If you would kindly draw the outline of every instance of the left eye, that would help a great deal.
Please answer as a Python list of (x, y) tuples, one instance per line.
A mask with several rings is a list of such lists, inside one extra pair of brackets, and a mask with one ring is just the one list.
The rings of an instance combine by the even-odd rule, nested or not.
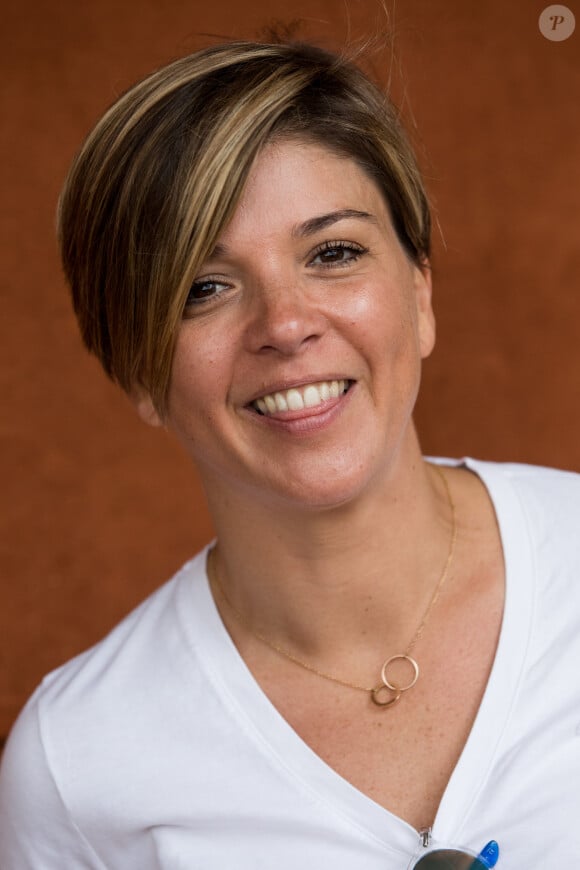
[(345, 265), (356, 260), (365, 253), (365, 249), (361, 246), (351, 242), (346, 242), (337, 241), (333, 242), (327, 242), (315, 251), (308, 265), (337, 266)]

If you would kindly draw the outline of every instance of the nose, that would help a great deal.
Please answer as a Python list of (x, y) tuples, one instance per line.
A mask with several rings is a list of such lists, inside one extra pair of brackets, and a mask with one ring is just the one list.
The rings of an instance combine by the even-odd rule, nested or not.
[(283, 356), (291, 356), (303, 351), (321, 337), (327, 326), (326, 318), (314, 299), (309, 298), (304, 288), (297, 283), (281, 284), (271, 282), (252, 294), (251, 312), (247, 323), (246, 334), (248, 346), (254, 353), (277, 353)]

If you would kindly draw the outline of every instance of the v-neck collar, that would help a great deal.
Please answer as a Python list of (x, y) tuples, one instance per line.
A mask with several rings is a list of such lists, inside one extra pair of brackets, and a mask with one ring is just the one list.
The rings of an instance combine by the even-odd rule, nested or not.
[(468, 738), (441, 800), (432, 830), (433, 838), (442, 842), (462, 842), (462, 832), (468, 821), (471, 810), (481, 792), (485, 787), (504, 732), (508, 725), (517, 699), (532, 629), (536, 579), (535, 565), (525, 513), (510, 479), (500, 465), (465, 458), (461, 464), (475, 472), (486, 486), (495, 510), (503, 549), (505, 569), (505, 597), (503, 618), (494, 662), (480, 706)]
[[(286, 778), (301, 791), (307, 791), (331, 811), (357, 829), (361, 835), (377, 842), (388, 852), (408, 857), (417, 850), (418, 833), (412, 826), (365, 795), (324, 762), (298, 735), (269, 700), (240, 655), (222, 621), (212, 596), (205, 569), (207, 548), (191, 562), (181, 579), (178, 608), (182, 625), (207, 675), (235, 718), (237, 729), (243, 728), (281, 776)], [(476, 473), (487, 488), (495, 509), (503, 547), (506, 578), (505, 604), (498, 646), (488, 683), (470, 734), (441, 800), (432, 829), (434, 842), (459, 843), (472, 807), (485, 785), (496, 753), (516, 700), (532, 622), (534, 565), (524, 513), (510, 481), (497, 465), (468, 459), (460, 460), (434, 459), (441, 464), (463, 465)]]

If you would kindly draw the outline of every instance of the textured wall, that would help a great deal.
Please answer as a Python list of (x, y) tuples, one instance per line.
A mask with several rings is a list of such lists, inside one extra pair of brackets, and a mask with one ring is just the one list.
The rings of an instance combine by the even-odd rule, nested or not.
[[(217, 0), (209, 4), (188, 0), (37, 0), (31, 5), (8, 0), (3, 9), (1, 187), (3, 198), (0, 282), (2, 287), (2, 452), (3, 548), (0, 619), (0, 734), (4, 732), (41, 675), (96, 640), (212, 534), (194, 471), (164, 434), (139, 425), (125, 399), (104, 378), (80, 346), (59, 268), (53, 234), (55, 202), (66, 168), (91, 124), (120, 91), (152, 68), (204, 43), (203, 33), (251, 37), (274, 16), (287, 21), (288, 0)], [(396, 59), (392, 66), (394, 94), (405, 102), (437, 212), (434, 265), (439, 332), (437, 352), (427, 364), (417, 416), (425, 452), (538, 462), (580, 470), (580, 247), (580, 8), (574, 3), (579, 29), (567, 42), (550, 42), (540, 35), (536, 22), (544, 4), (527, 0), (472, 2), (461, 0), (398, 0), (394, 23)], [(306, 32), (340, 44), (350, 26), (353, 34), (374, 29), (378, 6), (376, 0), (294, 0), (291, 15), (307, 20)], [(373, 64), (384, 80), (389, 66), (385, 52)]]

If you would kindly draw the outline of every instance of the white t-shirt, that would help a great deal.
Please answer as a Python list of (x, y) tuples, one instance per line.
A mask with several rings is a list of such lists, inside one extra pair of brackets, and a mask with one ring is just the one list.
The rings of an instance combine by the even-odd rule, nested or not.
[[(424, 851), (417, 831), (358, 791), (329, 767), (299, 738), (268, 700), (241, 659), (218, 615), (208, 585), (203, 551), (123, 621), (104, 641), (47, 677), (23, 711), (7, 745), (0, 777), (0, 867), (4, 870), (155, 870), (385, 870), (407, 870)], [(503, 541), (507, 580), (505, 611), (498, 649), (486, 692), (468, 740), (443, 797), (432, 830), (432, 846), (464, 846), (476, 852), (492, 837), (500, 843), (499, 870), (560, 870), (580, 866), (580, 604), (580, 475), (524, 466), (465, 461), (484, 481), (494, 502)]]

